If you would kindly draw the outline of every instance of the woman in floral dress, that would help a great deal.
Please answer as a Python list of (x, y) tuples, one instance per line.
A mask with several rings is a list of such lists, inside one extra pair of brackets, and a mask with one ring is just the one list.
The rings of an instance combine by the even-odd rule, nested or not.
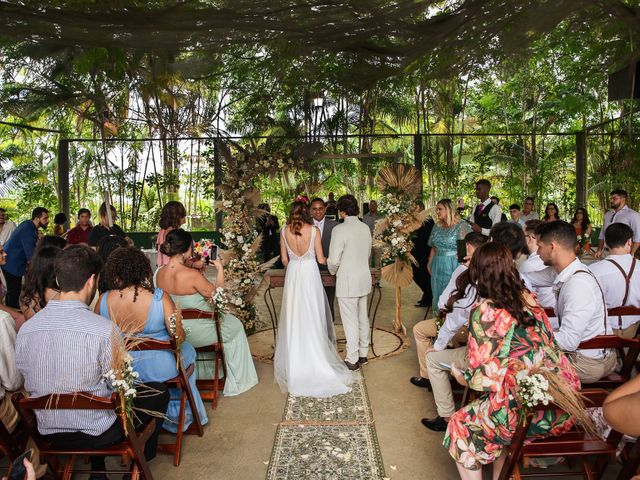
[(427, 268), (431, 276), (431, 283), (433, 299), (433, 312), (437, 314), (437, 308), (439, 297), (445, 289), (454, 271), (458, 265), (456, 240), (462, 240), (471, 230), (469, 223), (461, 220), (450, 199), (441, 199), (436, 206), (436, 221), (427, 244), (432, 247), (430, 253)]
[[(458, 382), (482, 393), (480, 397), (456, 412), (450, 419), (444, 444), (456, 462), (462, 479), (482, 479), (482, 466), (495, 462), (493, 478), (497, 478), (504, 462), (503, 451), (510, 444), (519, 419), (519, 408), (515, 392), (516, 374), (519, 370), (544, 367), (557, 372), (575, 389), (580, 389), (579, 379), (568, 360), (555, 344), (550, 324), (543, 310), (523, 285), (507, 249), (496, 243), (488, 243), (478, 248), (472, 258), (469, 271), (471, 280), (476, 286), (479, 297), (486, 299), (471, 310), (468, 351), (469, 367), (463, 372), (452, 365), (452, 373)], [(562, 434), (573, 426), (573, 419), (565, 412), (556, 409), (537, 412), (527, 434), (528, 439)]]

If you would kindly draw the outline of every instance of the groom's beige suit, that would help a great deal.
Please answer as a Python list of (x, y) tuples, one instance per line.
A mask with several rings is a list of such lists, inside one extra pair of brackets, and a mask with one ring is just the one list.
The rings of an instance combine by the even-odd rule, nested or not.
[(353, 364), (357, 363), (359, 358), (367, 356), (370, 336), (367, 306), (367, 298), (372, 289), (369, 265), (372, 242), (370, 228), (355, 216), (346, 216), (343, 223), (333, 228), (327, 263), (329, 272), (337, 277), (336, 282), (336, 294), (347, 343), (347, 351), (346, 360)]

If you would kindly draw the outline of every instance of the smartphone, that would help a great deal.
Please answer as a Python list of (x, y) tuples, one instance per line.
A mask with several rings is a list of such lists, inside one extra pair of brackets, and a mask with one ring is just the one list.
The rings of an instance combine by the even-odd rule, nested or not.
[(451, 371), (451, 365), (447, 363), (443, 362), (439, 362), (439, 364), (443, 369)]
[(467, 255), (466, 243), (464, 239), (460, 239), (456, 241), (457, 255), (457, 259), (459, 263), (463, 263), (464, 262)]
[(24, 465), (24, 459), (31, 461), (33, 453), (33, 449), (28, 449), (27, 451), (15, 459), (12, 463), (9, 470), (7, 480), (24, 480), (27, 473), (26, 468)]
[(218, 259), (218, 252), (219, 248), (217, 245), (213, 245), (211, 246), (210, 257), (209, 256), (210, 261), (213, 261)]

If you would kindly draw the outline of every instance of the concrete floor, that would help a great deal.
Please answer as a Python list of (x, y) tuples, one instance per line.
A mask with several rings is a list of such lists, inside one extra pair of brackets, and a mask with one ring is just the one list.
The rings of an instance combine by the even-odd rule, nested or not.
[[(370, 363), (363, 369), (374, 414), (377, 432), (387, 477), (392, 480), (439, 479), (458, 479), (453, 460), (441, 445), (443, 434), (431, 432), (421, 425), (420, 419), (437, 415), (431, 394), (410, 384), (409, 378), (418, 374), (417, 362), (411, 329), (415, 323), (423, 319), (425, 309), (412, 307), (419, 296), (417, 287), (412, 286), (402, 291), (403, 317), (412, 345), (408, 350), (394, 357)], [(256, 480), (265, 478), (277, 424), (282, 417), (286, 397), (273, 382), (273, 365), (256, 362), (260, 383), (250, 391), (236, 397), (222, 397), (216, 411), (209, 411), (209, 423), (206, 427), (204, 437), (185, 436), (182, 464), (174, 468), (170, 455), (161, 455), (151, 463), (154, 477), (161, 480), (185, 479)], [(391, 325), (394, 313), (394, 289), (384, 284), (382, 300), (376, 326)], [(279, 308), (278, 297), (275, 304)]]

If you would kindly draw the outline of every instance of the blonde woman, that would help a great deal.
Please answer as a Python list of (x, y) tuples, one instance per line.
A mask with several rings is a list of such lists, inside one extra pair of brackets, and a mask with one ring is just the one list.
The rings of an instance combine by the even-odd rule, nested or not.
[(446, 287), (454, 270), (458, 265), (456, 240), (464, 239), (465, 235), (471, 231), (471, 226), (466, 222), (462, 221), (450, 199), (442, 199), (436, 205), (436, 223), (430, 235), (428, 243), (431, 249), (427, 268), (431, 276), (431, 285), (433, 297), (433, 311), (437, 314), (438, 299)]

